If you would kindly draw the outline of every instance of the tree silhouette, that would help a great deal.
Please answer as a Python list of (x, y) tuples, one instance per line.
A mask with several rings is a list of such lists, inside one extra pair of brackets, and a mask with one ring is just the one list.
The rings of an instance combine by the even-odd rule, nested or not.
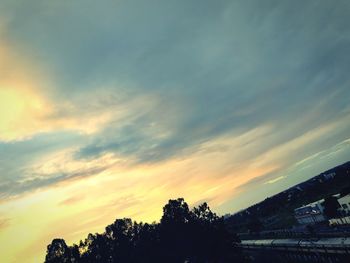
[(339, 209), (340, 205), (337, 200), (337, 198), (333, 196), (328, 196), (330, 197), (325, 198), (324, 203), (323, 201), (322, 205), (324, 208), (324, 214), (329, 218), (335, 218), (339, 216), (338, 207)]
[(233, 244), (239, 241), (236, 235), (229, 232), (223, 218), (218, 216), (211, 211), (207, 203), (201, 205), (190, 210), (188, 205), (182, 197), (174, 200), (170, 200), (163, 208), (163, 215), (159, 223), (147, 224), (133, 222), (130, 218), (118, 219), (112, 224), (106, 227), (104, 233), (100, 234), (89, 234), (85, 240), (80, 241), (79, 245), (67, 246), (63, 239), (54, 239), (47, 249), (46, 263), (70, 262), (79, 263), (102, 263), (129, 262), (133, 263), (146, 262), (168, 262), (172, 263), (185, 262), (245, 262), (240, 251)]
[(48, 245), (47, 249), (47, 253), (45, 262), (50, 263), (69, 262), (71, 261), (69, 261), (71, 257), (70, 248), (68, 247), (63, 239), (54, 239), (50, 245)]
[(182, 224), (187, 223), (190, 219), (190, 213), (188, 205), (184, 200), (183, 198), (179, 198), (175, 200), (169, 200), (168, 204), (165, 205), (163, 209), (163, 215), (161, 221), (162, 224)]
[(257, 216), (252, 216), (249, 221), (248, 226), (248, 230), (252, 233), (258, 233), (263, 229), (263, 225), (262, 223)]

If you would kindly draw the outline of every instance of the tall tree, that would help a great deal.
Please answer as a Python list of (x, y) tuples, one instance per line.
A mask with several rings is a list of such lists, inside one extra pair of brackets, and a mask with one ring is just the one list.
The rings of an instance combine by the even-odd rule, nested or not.
[(63, 239), (54, 239), (51, 244), (47, 246), (47, 252), (45, 262), (48, 263), (54, 263), (71, 262), (70, 259), (70, 250)]
[(330, 197), (325, 198), (324, 203), (323, 201), (322, 205), (324, 208), (324, 214), (329, 218), (335, 218), (339, 216), (339, 213), (338, 208), (340, 208), (340, 205), (336, 197), (332, 196), (328, 196)]
[(259, 220), (258, 216), (254, 215), (250, 218), (248, 225), (248, 230), (252, 233), (258, 233), (263, 229), (263, 225), (261, 221)]
[(233, 246), (234, 242), (238, 242), (237, 236), (230, 233), (222, 217), (218, 216), (210, 210), (209, 206), (205, 203), (190, 210), (188, 205), (182, 197), (174, 200), (170, 200), (163, 208), (163, 215), (159, 223), (147, 224), (137, 223), (128, 218), (118, 219), (112, 224), (106, 227), (105, 232), (101, 234), (89, 234), (87, 238), (79, 243), (79, 246), (75, 245), (68, 247), (63, 239), (54, 239), (48, 247), (46, 259), (45, 263), (142, 263), (154, 263), (167, 262), (171, 263), (196, 262), (242, 262), (243, 258), (238, 249)]

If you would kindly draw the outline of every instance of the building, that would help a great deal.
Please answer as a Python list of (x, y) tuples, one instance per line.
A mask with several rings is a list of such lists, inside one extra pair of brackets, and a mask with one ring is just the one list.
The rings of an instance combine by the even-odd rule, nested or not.
[(325, 180), (329, 180), (334, 178), (336, 175), (336, 173), (334, 172), (329, 172), (331, 173), (326, 173), (322, 174), (322, 175)]
[(326, 221), (327, 219), (325, 215), (324, 214), (324, 208), (321, 204), (325, 201), (322, 199), (317, 201), (298, 208), (294, 210), (294, 214), (297, 221), (301, 224), (314, 224), (320, 222)]
[(340, 206), (338, 209), (339, 213), (339, 217), (330, 219), (329, 221), (330, 225), (334, 225), (332, 226), (339, 225), (350, 225), (350, 194), (345, 195), (345, 196), (338, 198), (338, 202)]
[[(300, 224), (314, 224), (320, 222), (326, 221), (328, 220), (324, 213), (324, 208), (322, 204), (325, 200), (323, 199), (317, 201), (298, 208), (294, 210), (295, 217)], [(346, 224), (349, 222), (343, 222), (342, 218), (343, 219), (350, 216), (350, 194), (346, 195), (347, 196), (340, 197), (340, 193), (332, 196), (337, 197), (337, 200), (340, 206), (338, 210), (339, 212), (339, 218), (331, 219), (330, 224), (338, 224), (340, 221)]]
[(350, 194), (346, 194), (348, 195), (342, 197), (338, 199), (338, 204), (339, 202), (340, 206), (339, 210), (342, 216), (349, 216), (350, 214)]

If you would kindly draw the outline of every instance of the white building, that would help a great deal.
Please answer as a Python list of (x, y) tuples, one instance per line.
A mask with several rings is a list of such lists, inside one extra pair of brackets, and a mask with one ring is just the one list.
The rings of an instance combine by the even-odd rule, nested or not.
[[(322, 222), (327, 220), (327, 218), (324, 214), (324, 208), (322, 204), (325, 200), (323, 199), (317, 201), (298, 208), (294, 210), (295, 217), (300, 224), (314, 224), (318, 222)], [(349, 222), (342, 220), (350, 216), (350, 194), (340, 198), (340, 194), (334, 195), (336, 197), (338, 202), (340, 206), (338, 210), (340, 213), (341, 217), (336, 219), (331, 219), (330, 222), (332, 224), (338, 224), (340, 221), (343, 224), (348, 224)]]
[(334, 172), (330, 172), (332, 173), (323, 174), (323, 177), (325, 180), (329, 180), (335, 177), (336, 175), (336, 173)]
[(298, 208), (294, 210), (295, 217), (300, 224), (314, 224), (318, 222), (322, 222), (327, 220), (327, 219), (323, 212), (324, 212), (324, 208), (321, 204), (325, 201), (322, 199), (304, 206)]
[(350, 214), (350, 194), (347, 195), (338, 199), (338, 203), (340, 204), (340, 209), (339, 207), (340, 212), (342, 215), (343, 216), (349, 216)]

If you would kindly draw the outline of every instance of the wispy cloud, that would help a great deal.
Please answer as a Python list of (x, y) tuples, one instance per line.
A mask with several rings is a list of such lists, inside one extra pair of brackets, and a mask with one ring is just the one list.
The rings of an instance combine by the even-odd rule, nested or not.
[[(225, 175), (236, 168), (247, 170), (242, 166), (251, 163), (265, 171), (284, 169), (347, 138), (349, 109), (348, 102), (349, 94), (347, 73), (348, 39), (346, 8), (341, 5), (320, 4), (315, 2), (305, 3), (301, 10), (296, 4), (270, 1), (257, 6), (246, 3), (231, 3), (223, 1), (216, 5), (205, 3), (197, 14), (191, 12), (199, 6), (194, 2), (172, 3), (172, 12), (162, 12), (170, 8), (159, 1), (154, 9), (144, 4), (136, 9), (134, 4), (124, 1), (116, 3), (106, 1), (104, 5), (93, 3), (45, 3), (38, 0), (29, 5), (24, 1), (5, 1), (2, 8), (1, 33), (1, 89), (2, 112), (0, 140), (3, 180), (1, 193), (3, 197), (52, 185), (67, 180), (100, 174), (118, 164), (102, 167), (98, 164), (106, 155), (136, 165), (162, 165), (172, 160), (190, 159), (202, 154), (204, 160), (207, 152), (222, 152), (226, 160), (213, 165), (217, 173)], [(66, 158), (55, 159), (58, 153), (72, 149)], [(326, 28), (323, 19), (326, 10), (332, 10)], [(32, 16), (28, 10), (36, 11), (37, 16)], [(100, 17), (91, 23), (91, 17)], [(124, 15), (136, 12), (137, 16)]]
[(6, 218), (0, 218), (0, 231), (1, 233), (2, 229), (6, 228), (9, 224), (10, 220)]
[[(16, 250), (8, 249), (6, 256), (9, 262), (22, 260), (19, 255), (39, 249), (45, 252), (45, 246), (54, 235), (68, 235), (71, 242), (89, 231), (97, 231), (117, 216), (133, 216), (137, 219), (152, 220), (159, 218), (162, 204), (169, 198), (184, 196), (191, 205), (207, 199), (220, 214), (240, 209), (348, 159), (349, 153), (348, 141), (350, 132), (350, 94), (348, 73), (350, 57), (349, 4), (345, 1), (332, 2), (308, 1), (301, 4), (294, 1), (200, 1), (147, 1), (82, 1), (2, 0), (0, 6), (0, 212), (12, 220), (0, 237), (10, 239), (11, 231), (30, 225), (31, 232)], [(15, 239), (5, 245), (15, 247)], [(42, 215), (34, 219), (33, 213)]]
[(280, 176), (274, 179), (272, 179), (266, 182), (265, 184), (272, 184), (277, 182), (285, 178), (284, 176)]

